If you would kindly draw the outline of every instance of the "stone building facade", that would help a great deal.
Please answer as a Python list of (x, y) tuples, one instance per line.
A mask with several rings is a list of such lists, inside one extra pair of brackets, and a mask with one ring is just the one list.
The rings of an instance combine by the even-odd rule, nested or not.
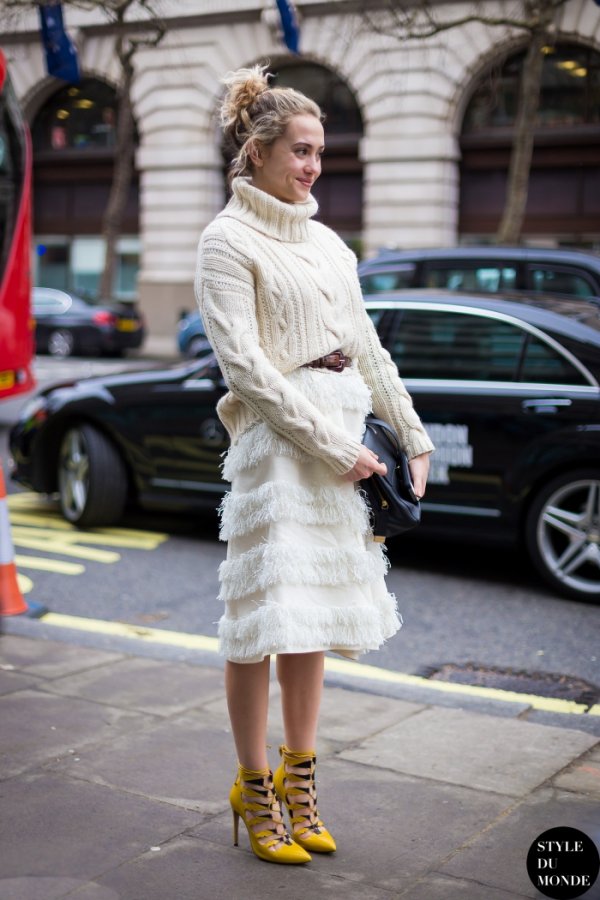
[[(136, 290), (152, 334), (173, 334), (180, 311), (193, 308), (192, 283), (197, 242), (203, 228), (225, 202), (224, 166), (217, 117), (221, 75), (240, 66), (270, 61), (272, 71), (283, 71), (283, 83), (294, 83), (303, 66), (311, 67), (312, 79), (329, 72), (332, 98), (342, 97), (342, 109), (324, 161), (325, 173), (331, 157), (333, 170), (329, 184), (322, 176), (324, 217), (366, 256), (383, 246), (435, 246), (490, 237), (493, 215), (486, 225), (486, 202), (494, 206), (493, 183), (508, 160), (507, 128), (464, 137), (465, 116), (474, 97), (498, 62), (519, 53), (525, 41), (521, 32), (505, 27), (493, 28), (471, 23), (424, 41), (405, 42), (371, 31), (345, 0), (296, 3), (301, 19), (301, 58), (286, 54), (276, 27), (273, 0), (166, 0), (161, 7), (168, 30), (159, 47), (138, 51), (133, 99), (139, 140), (137, 155), (138, 187), (126, 235), (141, 250)], [(563, 122), (560, 150), (540, 161), (540, 209), (524, 232), (527, 240), (600, 247), (600, 115), (591, 111), (585, 121)], [(36, 20), (18, 22), (0, 38), (9, 61), (13, 82), (35, 134), (36, 122), (61, 85), (46, 75)], [(76, 43), (84, 77), (115, 87), (118, 81), (113, 35), (101, 16), (67, 8), (67, 26)], [(600, 8), (591, 0), (568, 0), (552, 43), (582, 50), (592, 62), (573, 61), (600, 103), (600, 70), (590, 73), (600, 56)], [(60, 179), (52, 167), (52, 154), (60, 156), (60, 146), (40, 155), (40, 199)], [(77, 201), (92, 223), (81, 227), (91, 236), (100, 214), (100, 196), (88, 191), (89, 199)], [(38, 210), (45, 250), (52, 245), (53, 200)], [(559, 171), (554, 226), (548, 230), (547, 189)], [(571, 178), (577, 176), (578, 209), (563, 210)], [(355, 104), (352, 134), (344, 133), (344, 109), (349, 96)], [(444, 14), (468, 12), (471, 3), (441, 3)], [(63, 160), (62, 179), (78, 179), (75, 155), (71, 170)], [(60, 235), (75, 220), (65, 211)], [(483, 4), (491, 12), (506, 7), (501, 1)], [(94, 181), (94, 167), (87, 169), (87, 185)], [(557, 65), (572, 64), (566, 51)]]

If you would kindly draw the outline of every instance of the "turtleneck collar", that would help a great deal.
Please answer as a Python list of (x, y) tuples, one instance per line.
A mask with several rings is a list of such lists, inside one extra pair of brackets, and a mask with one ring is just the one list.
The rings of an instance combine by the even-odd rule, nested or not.
[(253, 186), (248, 177), (236, 177), (232, 183), (233, 195), (225, 208), (219, 215), (236, 218), (259, 231), (283, 242), (300, 242), (308, 240), (308, 221), (318, 211), (318, 205), (312, 194), (306, 201), (299, 203), (286, 203)]

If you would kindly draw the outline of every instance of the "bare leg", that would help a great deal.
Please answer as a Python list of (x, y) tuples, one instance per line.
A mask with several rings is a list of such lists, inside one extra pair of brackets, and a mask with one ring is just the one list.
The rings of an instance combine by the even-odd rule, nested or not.
[(277, 677), (281, 686), (282, 700), (282, 709), (286, 744), (291, 750), (315, 750), (317, 728), (323, 683), (324, 663), (324, 651), (308, 653), (277, 654)]
[(225, 665), (225, 682), (229, 714), (239, 763), (247, 769), (256, 770), (268, 769), (266, 746), (270, 667), (270, 656), (257, 663), (243, 664), (227, 661)]

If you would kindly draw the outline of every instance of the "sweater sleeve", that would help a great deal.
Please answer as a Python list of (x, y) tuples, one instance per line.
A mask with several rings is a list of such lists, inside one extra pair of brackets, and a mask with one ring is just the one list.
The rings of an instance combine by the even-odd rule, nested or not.
[(320, 458), (339, 474), (349, 471), (358, 457), (361, 445), (344, 430), (334, 425), (270, 363), (259, 343), (255, 304), (255, 287), (251, 261), (219, 235), (212, 232), (205, 233), (200, 243), (195, 283), (196, 296), (207, 334), (219, 363), (224, 379), (230, 390), (277, 433), (287, 438), (310, 455)]
[(401, 444), (409, 459), (426, 452), (432, 452), (435, 448), (413, 406), (412, 400), (389, 353), (382, 346), (373, 323), (364, 309), (365, 327), (365, 349), (358, 359), (359, 370), (372, 392), (372, 405), (375, 415), (391, 424), (398, 434)]

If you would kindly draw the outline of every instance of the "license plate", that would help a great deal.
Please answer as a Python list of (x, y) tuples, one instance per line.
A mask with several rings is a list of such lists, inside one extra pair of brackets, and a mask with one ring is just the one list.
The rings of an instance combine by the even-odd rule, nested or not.
[(133, 319), (119, 319), (117, 322), (117, 327), (118, 331), (131, 332), (139, 329), (139, 324), (137, 320)]
[(14, 386), (15, 382), (15, 373), (12, 371), (0, 371), (0, 390), (5, 390), (10, 389)]

